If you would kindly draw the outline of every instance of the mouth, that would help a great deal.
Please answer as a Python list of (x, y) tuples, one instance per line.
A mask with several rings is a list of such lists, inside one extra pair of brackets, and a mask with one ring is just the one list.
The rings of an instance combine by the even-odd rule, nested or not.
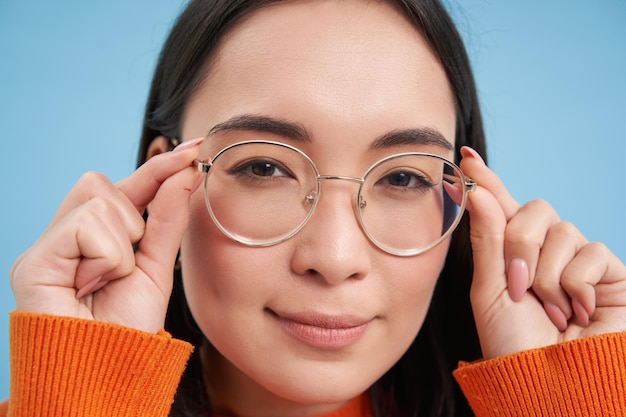
[(279, 324), (288, 334), (302, 342), (313, 347), (324, 349), (338, 349), (345, 348), (357, 342), (366, 332), (373, 319), (364, 319), (349, 315), (328, 315), (311, 312), (291, 313), (278, 313), (268, 308), (268, 312), (277, 320)]

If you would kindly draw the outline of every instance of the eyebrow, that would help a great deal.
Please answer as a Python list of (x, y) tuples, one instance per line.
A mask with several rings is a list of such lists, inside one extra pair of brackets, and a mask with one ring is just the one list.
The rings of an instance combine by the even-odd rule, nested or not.
[(388, 148), (396, 146), (409, 145), (433, 145), (450, 151), (454, 150), (454, 146), (439, 132), (431, 128), (423, 127), (421, 128), (416, 128), (395, 130), (378, 137), (373, 143), (371, 147), (374, 149), (379, 149)]
[(299, 124), (265, 116), (249, 115), (238, 115), (214, 126), (209, 132), (207, 136), (210, 136), (222, 131), (247, 130), (274, 134), (298, 141), (307, 142), (311, 140), (305, 128)]
[[(273, 134), (291, 139), (298, 142), (310, 142), (311, 140), (306, 129), (300, 124), (267, 116), (253, 115), (246, 114), (236, 116), (214, 126), (209, 132), (207, 136), (213, 135), (219, 132), (226, 131), (246, 130)], [(398, 129), (382, 135), (375, 139), (371, 146), (372, 149), (382, 149), (405, 145), (433, 145), (448, 150), (454, 150), (453, 146), (441, 133), (434, 129), (425, 127), (420, 128)]]

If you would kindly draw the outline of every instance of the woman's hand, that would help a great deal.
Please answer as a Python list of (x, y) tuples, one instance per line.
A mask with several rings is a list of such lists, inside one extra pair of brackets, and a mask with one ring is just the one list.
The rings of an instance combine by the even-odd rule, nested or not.
[(474, 262), (474, 273), (470, 297), (484, 358), (489, 358), (583, 337), (612, 332), (626, 331), (626, 266), (601, 243), (589, 243), (573, 225), (561, 221), (553, 209), (544, 201), (533, 201), (520, 207), (509, 194), (497, 176), (487, 168), (479, 155), (469, 148), (462, 148), (462, 171), (478, 183), (477, 191), (469, 195), (470, 231)]
[[(188, 221), (189, 211), (189, 196), (198, 183), (198, 174), (190, 165), (198, 155), (198, 146), (202, 140), (188, 141), (171, 152), (153, 157), (129, 177), (113, 185), (104, 176), (94, 173), (85, 174), (72, 189), (63, 201), (49, 226), (36, 243), (17, 259), (10, 273), (10, 278), (18, 310), (89, 319), (118, 324), (154, 333), (163, 327), (165, 315), (172, 286), (172, 272), (180, 242)], [(148, 205), (150, 214), (147, 222), (143, 221), (142, 214)]]

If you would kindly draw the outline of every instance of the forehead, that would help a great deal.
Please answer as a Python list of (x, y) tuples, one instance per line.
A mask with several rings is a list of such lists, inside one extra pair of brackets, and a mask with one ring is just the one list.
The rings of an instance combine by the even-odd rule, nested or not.
[(416, 123), (440, 130), (449, 141), (454, 141), (454, 107), (446, 76), (440, 63), (417, 28), (394, 7), (385, 2), (369, 1), (296, 0), (271, 4), (249, 14), (230, 29), (221, 40), (197, 97), (191, 100), (189, 116), (193, 117), (193, 101), (204, 103), (203, 114), (216, 124), (239, 113), (256, 114), (275, 113), (282, 118), (297, 120), (307, 127), (307, 116), (316, 121), (325, 116), (331, 126), (342, 126), (347, 130), (354, 122), (371, 123), (382, 130), (371, 135), (380, 135), (388, 127), (403, 128)]

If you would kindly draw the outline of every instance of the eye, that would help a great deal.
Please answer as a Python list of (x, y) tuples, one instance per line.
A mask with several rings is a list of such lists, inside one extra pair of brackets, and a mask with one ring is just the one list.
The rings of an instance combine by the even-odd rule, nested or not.
[(426, 190), (433, 187), (435, 185), (427, 179), (424, 175), (411, 171), (396, 171), (390, 173), (383, 177), (378, 182), (379, 184), (386, 185), (396, 188), (405, 189)]
[(276, 161), (257, 159), (258, 160), (253, 160), (242, 163), (230, 170), (233, 174), (243, 174), (252, 177), (289, 177), (293, 176), (289, 170), (282, 164)]

